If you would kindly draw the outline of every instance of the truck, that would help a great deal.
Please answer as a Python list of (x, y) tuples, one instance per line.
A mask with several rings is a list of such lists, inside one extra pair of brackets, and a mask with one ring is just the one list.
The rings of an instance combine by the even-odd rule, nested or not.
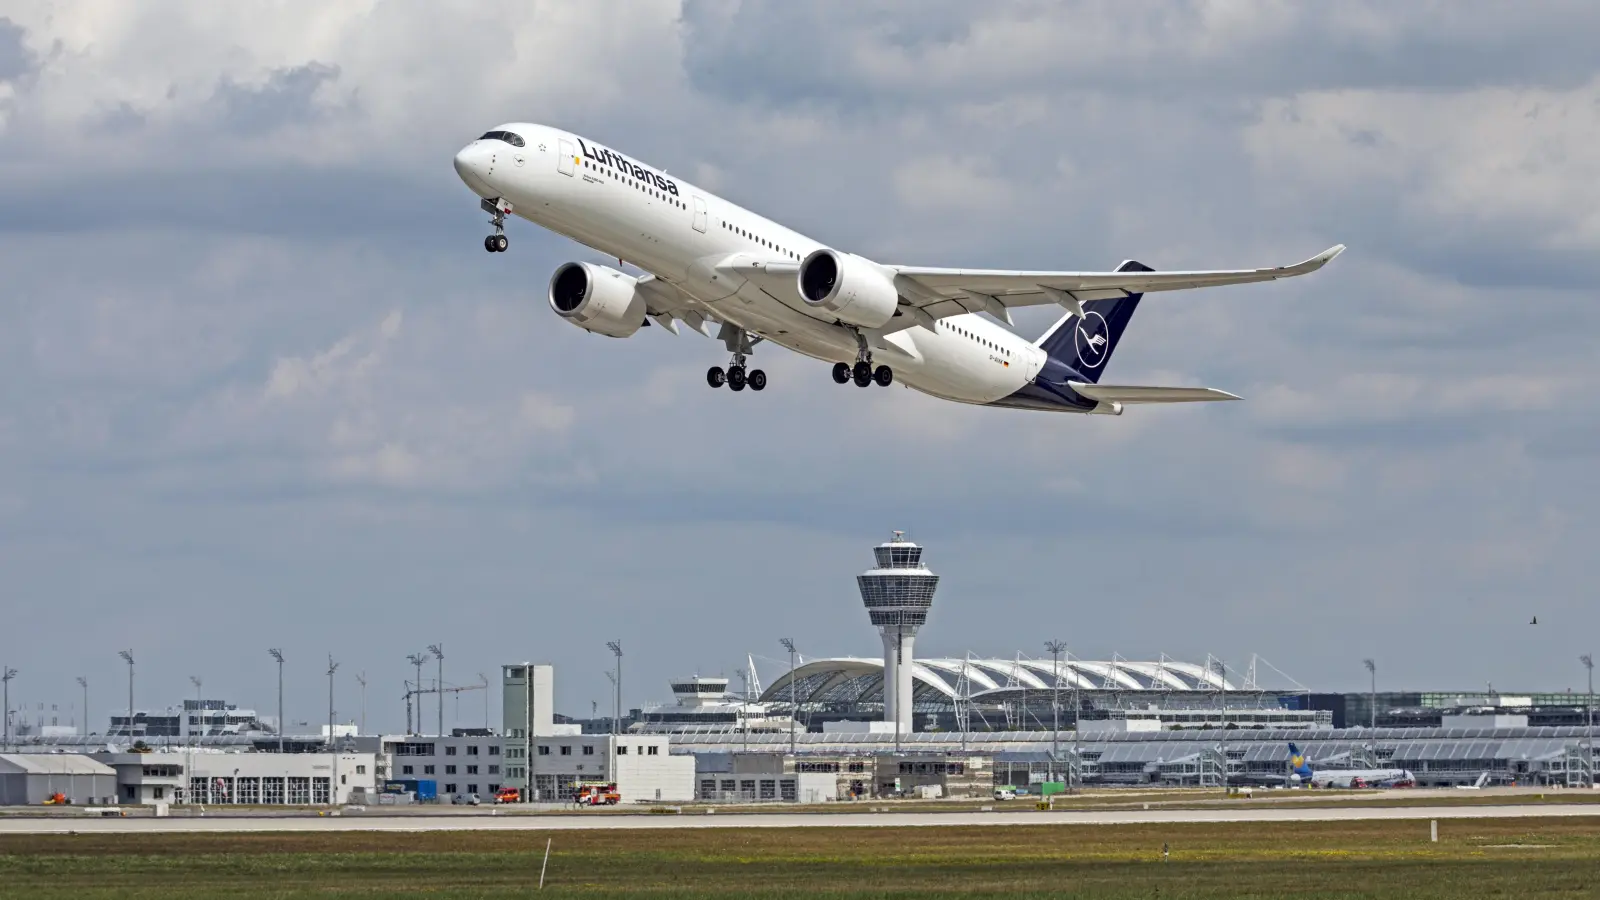
[(614, 782), (578, 782), (573, 785), (574, 790), (573, 801), (576, 805), (585, 806), (617, 805), (620, 801), (620, 794)]
[(501, 787), (494, 796), (494, 801), (496, 804), (517, 803), (521, 801), (521, 793), (518, 788), (510, 787)]
[(413, 793), (416, 801), (421, 802), (430, 802), (438, 800), (437, 781), (433, 779), (402, 779), (385, 782), (383, 792), (391, 794)]

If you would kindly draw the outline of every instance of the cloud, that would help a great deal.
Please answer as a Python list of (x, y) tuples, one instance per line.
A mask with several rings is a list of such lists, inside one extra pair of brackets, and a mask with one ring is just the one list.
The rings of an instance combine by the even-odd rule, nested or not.
[[(1533, 597), (1578, 635), (1600, 623), (1581, 600), (1596, 501), (1595, 221), (1596, 12), (1592, 4), (1189, 2), (1149, 8), (1094, 2), (841, 6), (721, 2), (525, 5), (172, 3), (155, 10), (92, 2), (26, 5), (0, 24), (0, 272), (0, 564), (27, 634), (76, 633), (90, 678), (114, 678), (112, 646), (149, 648), (152, 704), (201, 668), (235, 700), (258, 703), (270, 674), (239, 660), (239, 629), (319, 657), (303, 626), (387, 636), (344, 649), (350, 669), (397, 680), (423, 622), (538, 623), (512, 650), (558, 663), (562, 709), (580, 711), (598, 677), (593, 645), (540, 638), (615, 622), (646, 686), (695, 668), (737, 664), (784, 632), (817, 653), (876, 653), (850, 579), (888, 527), (909, 527), (946, 580), (923, 644), (933, 652), (1017, 652), (1013, 621), (1072, 634), (1076, 652), (1266, 654), (1305, 683), (1348, 687), (1350, 657), (1392, 657), (1397, 683), (1563, 685), (1557, 654), (1507, 647), (1500, 626)], [(515, 118), (578, 129), (835, 246), (897, 263), (1095, 270), (1132, 257), (1162, 268), (1294, 262), (1339, 240), (1351, 251), (1305, 280), (1147, 297), (1106, 377), (1121, 383), (1215, 385), (1247, 400), (1082, 419), (956, 406), (900, 389), (838, 388), (818, 363), (763, 344), (755, 356), (772, 381), (761, 395), (705, 389), (701, 373), (727, 359), (719, 343), (651, 328), (624, 342), (588, 335), (551, 316), (541, 295), (555, 265), (599, 253), (514, 221), (511, 254), (482, 253), (483, 216), (448, 164), (464, 140)], [(81, 660), (31, 643), (4, 652), (41, 683), (68, 683)], [(497, 665), (508, 645), (461, 633), (463, 672)], [(1020, 311), (1018, 331), (1039, 334), (1060, 310)], [(1378, 616), (1387, 628), (1350, 634), (1349, 617)], [(309, 676), (290, 698), (322, 703)]]

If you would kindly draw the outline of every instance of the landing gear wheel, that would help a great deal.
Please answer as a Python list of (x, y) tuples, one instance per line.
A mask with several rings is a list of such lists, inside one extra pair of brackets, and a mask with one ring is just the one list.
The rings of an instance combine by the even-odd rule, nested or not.
[(508, 238), (503, 234), (498, 234), (493, 237), (494, 245), (493, 250), (496, 252), (505, 252), (508, 247)]
[(746, 382), (742, 380), (737, 382), (730, 379), (728, 385), (731, 390), (737, 392), (744, 390)]
[(736, 365), (729, 368), (727, 374), (727, 380), (730, 387), (735, 391), (742, 390), (745, 386), (747, 382), (747, 377), (745, 369), (743, 366)]
[(879, 366), (874, 372), (873, 377), (878, 385), (886, 387), (892, 383), (893, 379), (893, 374), (891, 369), (887, 366)]
[(496, 236), (490, 235), (485, 237), (484, 242), (484, 249), (489, 252), (497, 252), (497, 247)]
[(713, 388), (718, 388), (727, 382), (727, 378), (722, 367), (714, 366), (707, 371), (706, 379), (709, 386)]
[(832, 368), (832, 376), (834, 381), (839, 384), (845, 384), (849, 382), (851, 378), (851, 365), (841, 362), (835, 364)]
[(767, 383), (767, 377), (764, 370), (756, 369), (749, 372), (747, 379), (750, 388), (754, 391), (763, 391)]
[(865, 388), (872, 384), (872, 377), (870, 368), (863, 368), (859, 366), (853, 371), (853, 379), (855, 384), (859, 387)]

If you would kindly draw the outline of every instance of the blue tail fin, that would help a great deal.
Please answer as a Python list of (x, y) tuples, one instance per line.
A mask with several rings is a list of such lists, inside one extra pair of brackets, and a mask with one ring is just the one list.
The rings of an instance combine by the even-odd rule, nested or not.
[[(1079, 374), (1084, 382), (1097, 383), (1143, 295), (1130, 294), (1120, 298), (1093, 300), (1082, 303), (1088, 321), (1079, 321), (1076, 314), (1069, 313), (1053, 325), (1036, 344), (1054, 358)], [(1150, 267), (1132, 260), (1120, 264), (1115, 271), (1155, 271)]]
[(1292, 774), (1305, 778), (1310, 778), (1313, 773), (1304, 755), (1294, 743), (1290, 741), (1288, 745), (1290, 757), (1290, 767)]

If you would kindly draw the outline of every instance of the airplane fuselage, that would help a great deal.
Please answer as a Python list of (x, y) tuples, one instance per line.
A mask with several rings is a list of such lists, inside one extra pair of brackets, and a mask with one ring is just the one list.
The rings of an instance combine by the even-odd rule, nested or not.
[[(694, 298), (714, 316), (775, 344), (823, 361), (849, 362), (858, 358), (858, 331), (806, 303), (791, 288), (803, 259), (825, 245), (691, 184), (575, 134), (529, 122), (500, 126), (523, 141), (521, 148), (504, 140), (481, 139), (470, 144), (456, 156), (456, 170), (473, 191), (487, 200), (510, 201), (512, 214), (639, 268)], [(1014, 333), (975, 314), (942, 317), (932, 328), (911, 328), (884, 335), (873, 350), (875, 361), (892, 367), (896, 381), (944, 399), (981, 404), (1003, 402), (1025, 388), (1047, 363), (1047, 353)]]

